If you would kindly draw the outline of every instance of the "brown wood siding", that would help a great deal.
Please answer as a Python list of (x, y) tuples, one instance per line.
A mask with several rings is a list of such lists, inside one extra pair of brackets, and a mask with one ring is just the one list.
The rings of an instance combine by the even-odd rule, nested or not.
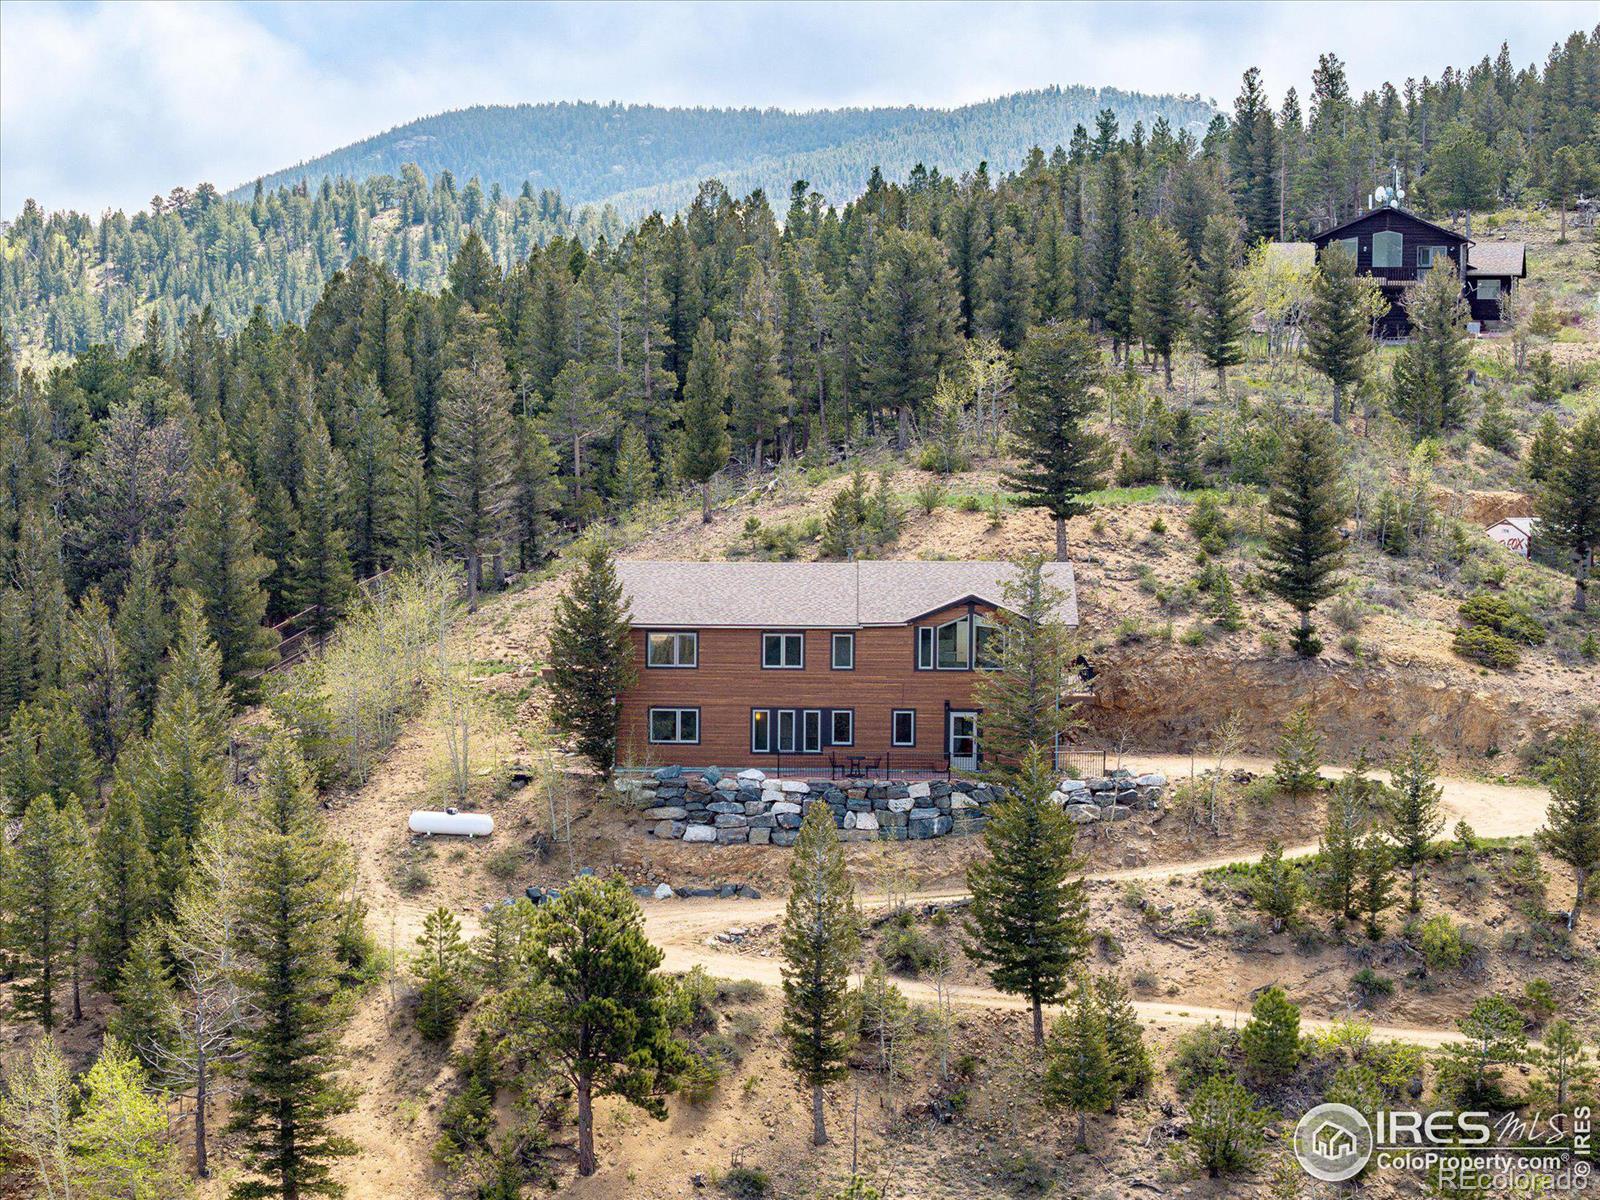
[[(1320, 234), (1312, 239), (1319, 252), (1331, 243), (1354, 239), (1358, 241), (1357, 272), (1391, 280), (1413, 280), (1419, 278), (1419, 252), (1423, 246), (1434, 246), (1436, 253), (1434, 270), (1446, 266), (1459, 273), (1462, 242), (1452, 242), (1436, 230), (1400, 211), (1386, 208), (1373, 211), (1360, 220), (1330, 234)], [(1402, 265), (1397, 267), (1373, 268), (1372, 236), (1385, 230), (1402, 234)]]
[[(698, 666), (692, 669), (644, 667), (645, 628), (632, 631), (639, 681), (623, 698), (618, 760), (625, 765), (776, 766), (776, 757), (750, 751), (751, 709), (851, 709), (854, 713), (854, 746), (823, 748), (819, 754), (783, 753), (784, 772), (805, 774), (811, 762), (824, 776), (829, 770), (829, 755), (891, 756), (895, 762), (932, 768), (942, 766), (946, 753), (946, 714), (949, 709), (974, 709), (973, 690), (978, 671), (916, 669), (916, 627), (937, 624), (967, 614), (963, 603), (904, 626), (805, 631), (805, 666), (801, 669), (762, 669), (762, 629), (699, 628)], [(648, 735), (648, 711), (658, 707), (698, 707), (701, 728), (699, 744), (651, 744)], [(916, 746), (891, 746), (891, 713), (902, 708), (916, 711)], [(838, 671), (831, 667), (831, 635), (835, 632), (855, 633), (855, 669)], [(973, 605), (978, 613), (993, 613), (987, 605)]]

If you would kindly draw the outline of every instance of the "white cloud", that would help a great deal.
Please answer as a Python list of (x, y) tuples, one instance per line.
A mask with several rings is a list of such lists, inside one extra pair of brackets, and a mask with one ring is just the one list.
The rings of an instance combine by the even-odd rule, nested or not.
[(0, 214), (13, 214), (28, 195), (51, 207), (140, 206), (154, 193), (207, 179), (225, 188), (426, 114), (472, 104), (567, 99), (806, 108), (850, 104), (959, 104), (1056, 82), (1195, 93), (1229, 104), (1245, 66), (1260, 65), (1275, 95), (1292, 83), (1304, 93), (1318, 53), (1329, 48), (1345, 59), (1356, 90), (1472, 62), (1510, 39), (1517, 64), (1542, 60), (1554, 40), (1593, 22), (1593, 3), (1452, 4), (819, 4), (289, 5), (121, 3), (64, 6), (0, 2)]

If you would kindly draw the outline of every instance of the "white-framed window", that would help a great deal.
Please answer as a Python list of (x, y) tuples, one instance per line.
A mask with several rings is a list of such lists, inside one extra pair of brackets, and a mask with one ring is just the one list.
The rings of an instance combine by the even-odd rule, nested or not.
[(700, 739), (700, 709), (692, 707), (679, 708), (662, 707), (649, 709), (649, 739), (652, 744), (697, 744)]
[(934, 629), (930, 626), (922, 626), (917, 629), (917, 670), (933, 670), (935, 665), (935, 642)]
[(780, 753), (795, 753), (798, 742), (799, 711), (791, 709), (782, 709), (775, 712), (777, 734), (776, 741), (777, 748)]
[(1332, 243), (1346, 252), (1353, 262), (1359, 262), (1359, 238), (1352, 237), (1338, 240)]
[(853, 670), (855, 665), (855, 635), (851, 633), (834, 633), (831, 637), (831, 667), (837, 670)]
[(847, 709), (833, 709), (830, 715), (830, 744), (834, 746), (854, 746), (854, 711)]
[(1423, 245), (1418, 247), (1418, 255), (1417, 266), (1419, 271), (1429, 270), (1435, 265), (1436, 257), (1442, 248), (1434, 245)]
[(910, 747), (916, 745), (916, 710), (894, 710), (891, 715), (891, 745), (898, 747)]
[(821, 710), (803, 710), (801, 716), (801, 739), (800, 750), (804, 753), (819, 753), (822, 748), (823, 715)]
[(964, 670), (970, 667), (969, 654), (968, 618), (963, 617), (938, 625), (935, 630), (937, 668), (941, 670)]
[(1372, 268), (1400, 268), (1403, 264), (1403, 235), (1397, 231), (1387, 230), (1375, 233), (1372, 238)]
[(1499, 301), (1501, 293), (1501, 280), (1485, 278), (1476, 281), (1476, 299), (1483, 301)]
[(773, 750), (772, 733), (772, 710), (756, 709), (751, 712), (751, 749), (753, 753), (769, 753)]
[(645, 665), (650, 668), (692, 668), (698, 665), (698, 633), (688, 631), (653, 631), (646, 635), (647, 652)]
[(800, 633), (764, 633), (763, 638), (762, 669), (801, 669), (804, 665), (804, 635)]
[(1002, 665), (1001, 654), (1003, 647), (1003, 630), (999, 623), (990, 617), (979, 614), (976, 618), (975, 641), (975, 664), (978, 669), (987, 670), (997, 669)]

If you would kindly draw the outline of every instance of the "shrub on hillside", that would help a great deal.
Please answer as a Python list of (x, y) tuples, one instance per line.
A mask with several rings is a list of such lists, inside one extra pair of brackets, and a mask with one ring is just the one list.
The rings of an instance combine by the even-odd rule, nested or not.
[(1506, 597), (1486, 592), (1475, 592), (1460, 603), (1459, 612), (1462, 622), (1468, 626), (1485, 628), (1508, 639), (1528, 645), (1538, 645), (1546, 639), (1546, 630), (1531, 614)]
[(1466, 659), (1497, 670), (1509, 670), (1516, 667), (1520, 661), (1520, 652), (1515, 642), (1483, 626), (1464, 626), (1457, 629), (1453, 636), (1452, 647), (1455, 653)]

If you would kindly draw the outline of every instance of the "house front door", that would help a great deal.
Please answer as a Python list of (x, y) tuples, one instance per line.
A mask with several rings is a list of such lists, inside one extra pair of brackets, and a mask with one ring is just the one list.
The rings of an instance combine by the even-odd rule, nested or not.
[(977, 713), (969, 711), (953, 711), (950, 716), (948, 751), (951, 770), (972, 771), (978, 768)]

